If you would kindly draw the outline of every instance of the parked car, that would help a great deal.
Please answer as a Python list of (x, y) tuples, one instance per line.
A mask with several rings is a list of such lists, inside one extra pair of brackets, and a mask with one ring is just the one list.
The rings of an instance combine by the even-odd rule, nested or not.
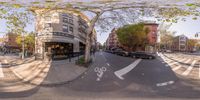
[(110, 53), (111, 53), (111, 50), (105, 50), (105, 52)]
[(115, 54), (123, 56), (129, 56), (129, 52), (126, 51), (122, 49), (116, 49), (114, 52)]
[(110, 54), (111, 53), (115, 54), (115, 52), (117, 49), (118, 48), (113, 48), (110, 50)]
[(131, 57), (136, 58), (149, 59), (155, 59), (156, 58), (153, 54), (145, 52), (131, 52), (130, 55)]
[(170, 50), (166, 50), (167, 53), (172, 53), (172, 51)]

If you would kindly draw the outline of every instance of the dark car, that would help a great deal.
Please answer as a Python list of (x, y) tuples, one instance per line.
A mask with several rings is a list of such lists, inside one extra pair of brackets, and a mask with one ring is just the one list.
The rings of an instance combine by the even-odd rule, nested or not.
[(117, 48), (111, 48), (110, 50), (110, 54), (111, 53), (115, 54), (115, 50), (116, 52)]
[(130, 53), (130, 56), (134, 58), (138, 58), (147, 59), (155, 59), (155, 56), (153, 54), (145, 52), (134, 52)]
[(123, 56), (129, 56), (129, 52), (126, 51), (122, 49), (116, 49), (114, 52), (115, 54)]
[(109, 53), (111, 51), (109, 50), (105, 50), (103, 51)]

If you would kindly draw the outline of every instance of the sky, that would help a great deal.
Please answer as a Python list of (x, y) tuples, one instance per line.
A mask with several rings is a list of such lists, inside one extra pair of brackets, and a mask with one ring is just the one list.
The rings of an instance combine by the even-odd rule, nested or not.
[[(195, 38), (194, 35), (195, 34), (198, 32), (200, 32), (200, 18), (199, 16), (198, 20), (193, 20), (192, 18), (194, 17), (187, 17), (186, 20), (188, 21), (183, 22), (185, 21), (180, 21), (176, 24), (172, 24), (172, 26), (170, 28), (171, 31), (177, 31), (177, 35), (183, 34), (187, 36), (189, 38)], [(200, 37), (199, 38), (200, 40)]]
[[(178, 21), (178, 23), (173, 23), (171, 27), (170, 26), (170, 31), (174, 31), (178, 32), (174, 35), (181, 35), (183, 34), (190, 38), (194, 38), (194, 34), (198, 32), (200, 32), (200, 18), (196, 19), (198, 20), (193, 20), (192, 17), (186, 17), (186, 21)], [(97, 32), (97, 41), (101, 43), (102, 45), (105, 42), (110, 32), (109, 30), (108, 32), (104, 33)], [(5, 34), (3, 33), (7, 33), (6, 25), (6, 21), (1, 19), (0, 22), (0, 37), (1, 37)], [(25, 30), (30, 31), (28, 32), (35, 31), (34, 28), (35, 30), (34, 21), (33, 23), (27, 26)]]
[[(183, 35), (182, 34), (188, 37), (188, 38), (195, 39), (194, 34), (199, 33), (200, 31), (200, 17), (196, 20), (191, 19), (194, 17), (186, 17), (186, 21), (179, 21), (176, 23), (172, 23), (171, 28), (170, 26), (169, 31), (173, 31), (172, 32), (176, 31), (176, 32), (175, 36), (179, 35)], [(102, 44), (105, 42), (109, 34), (109, 32), (107, 33), (98, 33), (98, 37), (97, 38), (98, 42), (100, 42)], [(155, 21), (151, 19), (153, 18), (147, 18), (145, 19), (150, 20)], [(164, 24), (168, 24), (170, 23), (166, 23)], [(198, 38), (199, 40), (200, 38), (200, 37)]]

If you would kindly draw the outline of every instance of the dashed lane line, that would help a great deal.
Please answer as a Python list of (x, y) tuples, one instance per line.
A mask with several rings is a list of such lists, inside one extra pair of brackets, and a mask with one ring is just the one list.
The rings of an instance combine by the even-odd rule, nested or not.
[(105, 63), (109, 66), (111, 65), (109, 63)]
[(188, 67), (186, 71), (182, 73), (182, 75), (186, 75), (185, 76), (189, 74), (193, 68), (194, 64), (195, 66), (196, 61), (195, 59), (189, 67)]
[(0, 61), (0, 78), (3, 78), (4, 76), (2, 68), (2, 65)]
[(157, 87), (166, 86), (174, 83), (174, 81), (167, 81), (169, 82), (157, 83), (156, 85)]
[(124, 80), (124, 78), (122, 76), (126, 74), (136, 67), (141, 61), (143, 59), (139, 59), (135, 61), (131, 64), (126, 67), (123, 68), (119, 70), (114, 72), (114, 73), (119, 79)]

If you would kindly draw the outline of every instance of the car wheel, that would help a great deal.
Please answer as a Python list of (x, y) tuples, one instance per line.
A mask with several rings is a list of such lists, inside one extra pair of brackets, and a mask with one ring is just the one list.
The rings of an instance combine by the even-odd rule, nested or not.
[(151, 55), (149, 58), (150, 59), (152, 59)]
[(136, 58), (137, 57), (133, 55), (132, 58)]

